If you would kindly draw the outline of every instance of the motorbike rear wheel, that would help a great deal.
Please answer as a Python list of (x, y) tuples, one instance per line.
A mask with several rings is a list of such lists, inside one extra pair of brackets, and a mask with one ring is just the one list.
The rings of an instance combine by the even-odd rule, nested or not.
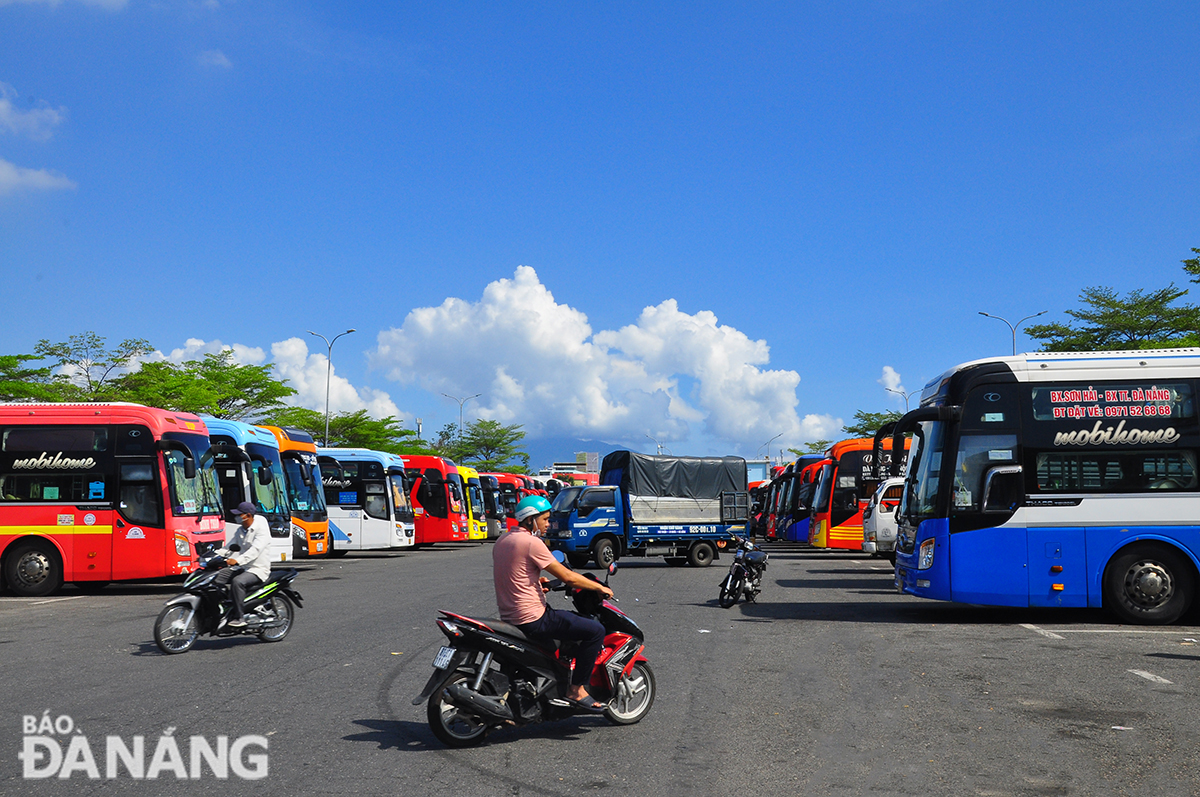
[(656, 692), (656, 686), (654, 674), (648, 662), (643, 661), (634, 663), (628, 675), (622, 677), (609, 704), (605, 709), (605, 715), (613, 724), (624, 725), (637, 723), (648, 713), (653, 704)]
[(257, 635), (261, 641), (270, 643), (282, 640), (289, 632), (294, 623), (294, 609), (290, 600), (284, 595), (277, 594), (272, 596), (269, 604), (275, 615), (275, 620), (269, 622), (278, 622), (280, 625), (273, 625), (262, 630)]
[(730, 572), (722, 583), (721, 590), (718, 601), (721, 608), (729, 608), (736, 604), (744, 589), (744, 576), (740, 573), (736, 573)]
[[(481, 744), (491, 728), (486, 720), (466, 712), (453, 704), (443, 701), (442, 696), (444, 691), (457, 683), (472, 680), (467, 674), (460, 672), (451, 677), (443, 688), (429, 698), (427, 705), (427, 718), (431, 730), (438, 739), (450, 747), (463, 748)], [(481, 692), (488, 693), (492, 691), (486, 680), (481, 687)]]
[[(164, 654), (172, 655), (186, 652), (193, 646), (198, 636), (197, 616), (191, 606), (176, 604), (164, 607), (155, 622), (154, 631), (155, 643)], [(190, 613), (190, 619), (184, 627), (184, 622)]]

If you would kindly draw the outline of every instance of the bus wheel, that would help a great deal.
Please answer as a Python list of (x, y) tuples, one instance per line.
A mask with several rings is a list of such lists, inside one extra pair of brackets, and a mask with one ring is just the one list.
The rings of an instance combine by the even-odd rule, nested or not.
[(601, 538), (595, 542), (593, 549), (593, 560), (597, 568), (606, 570), (615, 559), (615, 552), (612, 540), (605, 538)]
[(39, 597), (55, 592), (63, 584), (63, 569), (61, 560), (55, 548), (48, 542), (41, 540), (27, 540), (13, 545), (5, 558), (3, 567), (5, 579), (9, 587), (14, 594), (25, 597)]
[(712, 545), (705, 541), (701, 541), (694, 544), (689, 551), (687, 558), (688, 564), (694, 567), (706, 567), (711, 564), (715, 556), (715, 552)]
[(1116, 556), (1105, 570), (1103, 585), (1104, 605), (1122, 621), (1137, 624), (1167, 624), (1175, 621), (1185, 612), (1191, 603), (1194, 592), (1194, 574), (1188, 562), (1179, 553), (1164, 545), (1137, 545)]

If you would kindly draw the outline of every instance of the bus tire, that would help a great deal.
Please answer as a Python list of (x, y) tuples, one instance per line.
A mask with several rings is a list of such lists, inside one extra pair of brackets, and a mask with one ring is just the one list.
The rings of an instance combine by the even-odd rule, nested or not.
[(63, 564), (56, 548), (49, 541), (38, 539), (32, 539), (13, 543), (4, 559), (3, 571), (6, 584), (13, 594), (23, 597), (40, 597), (53, 593), (61, 587), (63, 582)]
[(597, 540), (594, 544), (592, 550), (592, 559), (597, 568), (603, 570), (607, 570), (609, 566), (616, 558), (615, 548), (613, 542), (610, 538), (605, 537)]
[(710, 565), (715, 557), (715, 551), (711, 543), (704, 541), (698, 541), (690, 548), (687, 557), (688, 564), (693, 567), (706, 567)]
[(1177, 551), (1166, 545), (1150, 543), (1132, 545), (1122, 551), (1109, 562), (1103, 577), (1103, 600), (1105, 607), (1121, 621), (1134, 624), (1158, 625), (1172, 623), (1186, 612), (1193, 599), (1195, 587), (1195, 573), (1189, 561)]

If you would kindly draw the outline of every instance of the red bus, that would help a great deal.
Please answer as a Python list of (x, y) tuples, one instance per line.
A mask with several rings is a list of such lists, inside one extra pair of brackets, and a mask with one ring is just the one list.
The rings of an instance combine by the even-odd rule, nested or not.
[(174, 576), (193, 570), (199, 554), (224, 543), (224, 519), (206, 425), (198, 416), (129, 404), (0, 404), (0, 566), (8, 589), (19, 596), (42, 596), (55, 591), (66, 581), (94, 590), (112, 581)]
[(506, 512), (506, 518), (505, 523), (508, 530), (514, 529), (517, 525), (515, 517), (516, 508), (521, 498), (529, 493), (523, 492), (525, 485), (524, 477), (516, 474), (508, 473), (493, 472), (484, 474), (497, 480), (500, 491), (500, 498)]
[(418, 455), (404, 455), (405, 472), (412, 484), (411, 495), (413, 502), (415, 533), (414, 545), (421, 545), (439, 542), (453, 542), (469, 540), (469, 527), (465, 511), (463, 485), (454, 462), (438, 456)]

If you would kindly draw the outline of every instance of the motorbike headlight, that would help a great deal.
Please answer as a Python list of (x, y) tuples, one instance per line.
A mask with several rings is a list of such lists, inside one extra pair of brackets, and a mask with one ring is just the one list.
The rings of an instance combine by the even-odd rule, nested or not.
[(918, 570), (924, 570), (928, 569), (933, 565), (935, 549), (935, 539), (929, 539), (922, 542), (919, 549)]

